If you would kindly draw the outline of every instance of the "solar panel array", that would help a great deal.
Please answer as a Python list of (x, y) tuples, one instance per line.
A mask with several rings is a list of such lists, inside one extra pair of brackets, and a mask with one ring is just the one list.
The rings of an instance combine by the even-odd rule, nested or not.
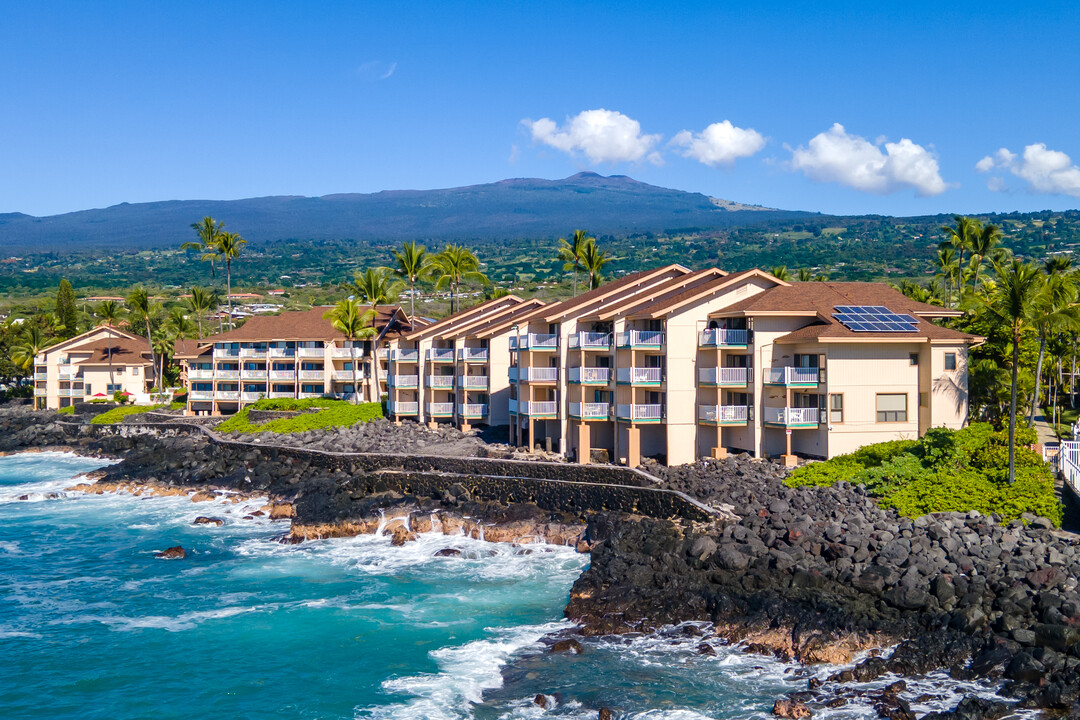
[(918, 328), (918, 321), (910, 315), (894, 313), (884, 306), (835, 306), (834, 318), (853, 332), (916, 332)]

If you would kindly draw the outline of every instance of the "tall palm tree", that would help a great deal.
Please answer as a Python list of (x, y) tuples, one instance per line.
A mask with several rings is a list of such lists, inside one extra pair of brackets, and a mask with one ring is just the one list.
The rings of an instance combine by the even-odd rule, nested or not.
[(586, 245), (582, 253), (582, 266), (588, 277), (590, 289), (596, 289), (603, 283), (603, 268), (610, 262), (611, 257), (610, 253), (600, 250), (594, 240), (591, 239)]
[(155, 368), (155, 379), (154, 386), (158, 387), (159, 391), (164, 392), (166, 366), (171, 357), (176, 337), (165, 328), (160, 328), (153, 336), (152, 348), (153, 352), (152, 359), (155, 357), (158, 364)]
[(381, 394), (379, 373), (378, 342), (377, 333), (374, 326), (377, 316), (377, 306), (388, 304), (395, 300), (401, 284), (390, 279), (390, 274), (383, 268), (368, 268), (361, 274), (354, 275), (354, 286), (358, 299), (368, 306), (368, 311), (363, 315), (371, 325), (373, 356), (372, 362), (374, 385), (372, 402), (377, 402)]
[(455, 313), (459, 309), (460, 301), (458, 295), (462, 284), (471, 282), (485, 285), (489, 284), (489, 280), (479, 269), (479, 261), (476, 255), (469, 249), (459, 245), (450, 244), (445, 247), (436, 258), (436, 272), (438, 276), (436, 282), (436, 290), (449, 287), (451, 291), (451, 312)]
[(112, 327), (117, 323), (121, 315), (121, 308), (117, 302), (111, 300), (107, 300), (100, 303), (94, 310), (94, 315), (102, 320), (106, 326)]
[(156, 356), (154, 350), (153, 339), (151, 329), (151, 323), (152, 303), (145, 288), (141, 287), (136, 287), (129, 295), (127, 299), (128, 306), (133, 314), (142, 318), (145, 326), (146, 338), (151, 350), (151, 360), (154, 373), (156, 371)]
[(1002, 233), (999, 227), (993, 224), (986, 224), (972, 239), (972, 243), (969, 249), (975, 262), (974, 271), (973, 289), (978, 292), (980, 270), (983, 264), (998, 258), (1003, 251), (1002, 244)]
[(1029, 422), (1033, 424), (1040, 401), (1042, 371), (1048, 340), (1057, 333), (1080, 330), (1080, 314), (1076, 305), (1077, 295), (1077, 284), (1072, 276), (1054, 273), (1046, 276), (1037, 298), (1033, 321), (1039, 341), (1039, 350), (1035, 378), (1035, 388), (1029, 415)]
[(217, 306), (217, 295), (212, 291), (198, 286), (194, 286), (189, 289), (189, 296), (185, 301), (187, 306), (195, 316), (197, 325), (199, 339), (204, 338), (202, 322), (204, 316)]
[(950, 245), (942, 245), (937, 252), (937, 265), (942, 282), (944, 301), (945, 307), (952, 307), (953, 287), (953, 279), (958, 273), (959, 268), (955, 249)]
[(781, 281), (787, 281), (791, 279), (791, 274), (786, 266), (774, 266), (770, 272), (771, 275)]
[[(355, 299), (346, 299), (340, 301), (330, 310), (323, 314), (323, 318), (330, 320), (333, 328), (345, 335), (346, 339), (351, 342), (361, 339), (371, 339), (377, 334), (374, 326), (375, 310), (364, 310), (361, 304)], [(352, 362), (353, 390), (353, 403), (357, 402), (359, 397), (357, 369), (358, 363), (355, 357)]]
[(401, 251), (392, 251), (395, 262), (394, 267), (390, 268), (393, 273), (407, 282), (410, 292), (410, 318), (415, 321), (415, 292), (416, 284), (430, 273), (435, 261), (433, 257), (428, 254), (424, 245), (419, 245), (414, 241), (403, 243)]
[(191, 228), (195, 230), (199, 238), (198, 241), (185, 242), (181, 245), (181, 249), (188, 250), (194, 250), (202, 252), (201, 261), (210, 261), (212, 279), (216, 277), (215, 268), (215, 263), (220, 257), (217, 250), (217, 241), (219, 236), (224, 230), (224, 223), (213, 219), (209, 216), (205, 216), (201, 221), (191, 224)]
[(19, 336), (19, 343), (10, 349), (12, 363), (26, 375), (32, 374), (37, 356), (41, 352), (59, 341), (57, 337), (50, 337), (41, 327), (28, 323)]
[(809, 268), (803, 268), (799, 269), (797, 273), (797, 280), (805, 282), (810, 281), (814, 278), (812, 272)]
[(185, 340), (196, 331), (196, 325), (190, 318), (182, 307), (174, 307), (169, 310), (166, 321), (170, 331), (175, 339)]
[(573, 270), (573, 293), (576, 298), (578, 290), (578, 273), (583, 269), (582, 256), (586, 247), (590, 241), (595, 242), (584, 230), (574, 230), (570, 241), (560, 237), (557, 255), (558, 259), (564, 261), (563, 271)]
[(227, 301), (229, 314), (230, 328), (233, 322), (231, 291), (231, 262), (240, 256), (243, 245), (247, 242), (237, 233), (222, 231), (217, 237), (215, 249), (219, 257), (225, 261), (227, 272)]
[(1043, 282), (1039, 269), (1034, 265), (1013, 259), (1010, 263), (996, 262), (994, 266), (998, 279), (987, 296), (977, 296), (975, 302), (987, 311), (988, 315), (1009, 328), (1011, 344), (1011, 375), (1008, 440), (1009, 444), (1009, 483), (1015, 482), (1015, 438), (1017, 414), (1017, 397), (1020, 345), (1023, 332), (1033, 324), (1038, 307), (1039, 295), (1043, 288)]
[(942, 226), (941, 230), (946, 233), (946, 240), (941, 243), (940, 248), (950, 247), (954, 250), (957, 270), (954, 276), (956, 295), (959, 299), (962, 294), (962, 284), (963, 278), (959, 268), (963, 266), (965, 252), (973, 249), (976, 238), (982, 231), (981, 223), (976, 219), (964, 216), (954, 215), (955, 226)]

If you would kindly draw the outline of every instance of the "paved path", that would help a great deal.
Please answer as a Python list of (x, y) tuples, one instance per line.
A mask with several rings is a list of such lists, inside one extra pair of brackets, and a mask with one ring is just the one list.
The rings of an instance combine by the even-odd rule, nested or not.
[(1052, 425), (1047, 420), (1044, 415), (1038, 413), (1035, 417), (1034, 427), (1038, 435), (1038, 443), (1045, 444), (1049, 442), (1058, 442), (1057, 438)]

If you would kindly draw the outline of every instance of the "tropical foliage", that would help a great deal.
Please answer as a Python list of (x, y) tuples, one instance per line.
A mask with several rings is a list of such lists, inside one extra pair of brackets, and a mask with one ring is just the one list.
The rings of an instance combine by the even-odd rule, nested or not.
[[(383, 417), (382, 405), (378, 403), (353, 404), (331, 399), (308, 399), (302, 400), (269, 399), (258, 401), (235, 414), (218, 426), (218, 431), (244, 433), (265, 432), (288, 433), (339, 427), (348, 427), (360, 422), (368, 422)], [(299, 415), (271, 420), (261, 424), (253, 424), (248, 421), (249, 410), (301, 411)]]

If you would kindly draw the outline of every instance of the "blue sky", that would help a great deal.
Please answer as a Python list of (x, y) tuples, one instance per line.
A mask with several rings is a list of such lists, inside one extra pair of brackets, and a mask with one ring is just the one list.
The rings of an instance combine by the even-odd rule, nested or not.
[(292, 3), (4, 2), (0, 27), (0, 211), (43, 215), (132, 201), (320, 194), (466, 185), (514, 177), (563, 177), (585, 169), (749, 203), (833, 213), (916, 214), (1077, 208), (1080, 203), (1080, 43), (1074, 42), (1080, 16), (1077, 4), (889, 2), (701, 3)]

